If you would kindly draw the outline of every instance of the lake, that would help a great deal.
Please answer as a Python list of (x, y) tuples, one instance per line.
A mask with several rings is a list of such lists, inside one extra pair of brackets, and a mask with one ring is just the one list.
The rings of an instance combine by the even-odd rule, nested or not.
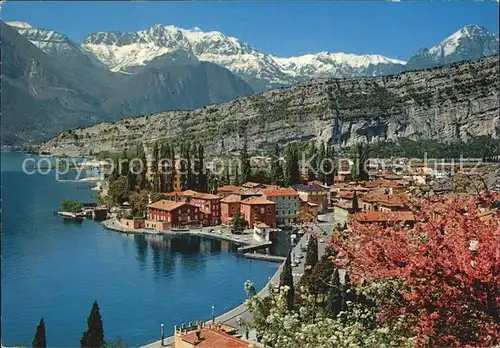
[(27, 157), (22, 153), (2, 153), (2, 298), (2, 345), (7, 346), (19, 345), (30, 346), (40, 317), (45, 319), (48, 346), (54, 347), (76, 347), (87, 325), (86, 321), (94, 300), (98, 301), (103, 321), (106, 341), (120, 336), (130, 346), (142, 345), (159, 339), (161, 322), (165, 325), (166, 337), (172, 333), (174, 325), (199, 320), (208, 320), (211, 316), (211, 306), (215, 304), (216, 316), (235, 307), (245, 300), (244, 281), (252, 280), (259, 291), (278, 268), (278, 263), (247, 259), (237, 254), (235, 244), (197, 237), (140, 236), (122, 234), (106, 230), (98, 223), (88, 220), (78, 223), (68, 222), (54, 214), (63, 199), (71, 199), (88, 202), (95, 199), (95, 191), (89, 190), (89, 184), (57, 181), (54, 169), (45, 175), (39, 174), (27, 175), (22, 170), (22, 163)]

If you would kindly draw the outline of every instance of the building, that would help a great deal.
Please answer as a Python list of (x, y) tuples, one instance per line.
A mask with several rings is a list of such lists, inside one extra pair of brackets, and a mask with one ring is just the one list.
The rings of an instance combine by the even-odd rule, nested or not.
[(305, 201), (301, 198), (299, 198), (299, 221), (304, 222), (310, 222), (317, 223), (318, 213), (318, 205), (314, 203)]
[(298, 192), (300, 199), (301, 197), (304, 201), (317, 204), (319, 212), (323, 212), (327, 210), (329, 204), (328, 199), (328, 191), (330, 190), (318, 185), (311, 185), (297, 184), (292, 187)]
[(189, 204), (199, 207), (200, 211), (205, 215), (205, 219), (207, 220), (206, 224), (212, 226), (221, 224), (221, 204), (220, 206), (221, 197), (216, 195), (205, 193), (196, 193), (190, 197)]
[(137, 229), (144, 228), (145, 226), (145, 220), (143, 219), (131, 219), (121, 218), (119, 221), (120, 224), (125, 227), (133, 229)]
[(220, 205), (220, 201), (221, 197), (216, 195), (206, 193), (202, 193), (192, 190), (185, 190), (187, 191), (173, 192), (168, 192), (162, 194), (165, 199), (170, 201), (177, 202), (185, 202), (198, 207), (205, 217), (205, 220), (203, 221), (203, 225), (219, 225), (221, 218)]
[(241, 339), (231, 335), (225, 330), (223, 326), (216, 324), (212, 325), (200, 325), (196, 328), (180, 329), (175, 328), (174, 341), (174, 347), (177, 348), (250, 348), (250, 343)]
[[(151, 221), (162, 222), (161, 230), (163, 231), (167, 229), (180, 228), (197, 227), (201, 226), (204, 216), (202, 212), (200, 212), (199, 207), (183, 202), (175, 202), (167, 200), (161, 200), (148, 205), (147, 220)], [(155, 230), (159, 229), (159, 224), (155, 224)], [(148, 223), (146, 220), (146, 228), (148, 228)], [(149, 226), (153, 225), (151, 222)]]
[(338, 202), (333, 204), (333, 220), (335, 224), (338, 228), (342, 228), (347, 224), (348, 224), (350, 217), (353, 212), (352, 206), (352, 202)]
[(253, 235), (255, 240), (262, 243), (263, 242), (269, 242), (270, 240), (270, 236), (271, 228), (267, 224), (260, 222), (258, 222), (254, 224), (254, 233)]
[(222, 197), (226, 197), (232, 194), (241, 193), (239, 192), (243, 191), (241, 187), (232, 185), (225, 185), (218, 188), (217, 193)]
[(262, 197), (248, 197), (250, 198), (243, 199), (240, 204), (240, 211), (247, 222), (248, 226), (254, 226), (254, 224), (258, 222), (262, 222), (266, 224), (272, 228), (276, 228), (276, 202), (271, 201)]
[(408, 205), (409, 201), (408, 197), (404, 195), (400, 195), (384, 194), (373, 192), (371, 192), (364, 196), (359, 198), (359, 206), (363, 212), (367, 212), (382, 211), (380, 212), (403, 211), (409, 211), (410, 209)]
[(232, 194), (220, 200), (221, 214), (221, 221), (222, 225), (230, 226), (231, 222), (231, 219), (233, 215), (240, 211), (240, 204), (241, 200), (240, 195)]
[(291, 188), (277, 188), (275, 189), (264, 189), (260, 191), (263, 197), (267, 199), (276, 203), (276, 223), (279, 225), (288, 225), (293, 223), (297, 221), (300, 210), (299, 196), (298, 192)]
[(412, 211), (395, 211), (393, 212), (363, 212), (357, 213), (352, 215), (352, 220), (362, 224), (371, 223), (377, 223), (385, 225), (392, 223), (402, 223), (406, 224), (411, 225), (415, 222), (415, 217)]

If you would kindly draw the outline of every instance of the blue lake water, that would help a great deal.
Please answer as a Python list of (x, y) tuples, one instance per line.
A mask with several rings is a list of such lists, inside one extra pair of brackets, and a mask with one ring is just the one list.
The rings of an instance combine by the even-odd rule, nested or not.
[(132, 347), (159, 339), (160, 323), (164, 323), (167, 335), (171, 333), (174, 325), (184, 322), (209, 319), (211, 315), (211, 304), (215, 305), (216, 316), (236, 306), (245, 299), (244, 282), (250, 278), (260, 290), (279, 265), (275, 263), (246, 259), (236, 253), (236, 246), (225, 242), (195, 237), (134, 236), (107, 231), (98, 223), (86, 220), (79, 224), (65, 222), (62, 218), (53, 214), (64, 198), (91, 202), (96, 194), (88, 188), (88, 184), (56, 181), (54, 171), (47, 175), (23, 173), (21, 164), (27, 155), (20, 153), (2, 153), (2, 298), (2, 345), (7, 346), (19, 345), (30, 346), (40, 317), (44, 317), (48, 344), (52, 347), (76, 347), (86, 327), (86, 321), (94, 300), (98, 300), (104, 325), (105, 339), (113, 339), (119, 336)]

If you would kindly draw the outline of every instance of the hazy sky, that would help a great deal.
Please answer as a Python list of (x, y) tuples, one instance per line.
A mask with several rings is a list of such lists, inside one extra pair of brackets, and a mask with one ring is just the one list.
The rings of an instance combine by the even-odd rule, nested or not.
[(407, 59), (420, 48), (433, 46), (465, 25), (476, 24), (483, 26), (491, 32), (498, 33), (498, 2), (346, 2), (298, 2), (282, 1), (266, 2), (262, 1), (244, 2), (228, 1), (206, 2), (21, 2), (3, 2), (2, 18), (7, 21), (16, 20), (25, 21), (36, 27), (52, 29), (65, 34), (75, 41), (80, 41), (88, 34), (100, 31), (135, 31), (145, 29), (155, 24), (173, 25), (184, 28), (198, 27), (205, 31), (216, 30), (241, 39), (259, 50), (282, 56), (291, 56), (324, 51), (363, 54), (380, 54), (394, 58)]

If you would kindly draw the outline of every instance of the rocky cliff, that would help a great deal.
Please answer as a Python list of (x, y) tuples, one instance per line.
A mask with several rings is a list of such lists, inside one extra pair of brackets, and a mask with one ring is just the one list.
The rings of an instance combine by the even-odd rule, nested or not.
[(491, 135), (498, 138), (500, 134), (499, 107), (499, 72), (498, 55), (472, 62), (457, 63), (433, 69), (403, 73), (395, 76), (340, 79), (320, 79), (298, 84), (291, 87), (240, 98), (228, 103), (213, 105), (190, 111), (171, 111), (124, 120), (114, 123), (103, 123), (87, 128), (64, 133), (42, 145), (42, 150), (57, 154), (88, 154), (104, 150), (118, 151), (125, 147), (131, 147), (140, 142), (149, 142), (162, 138), (198, 140), (204, 143), (208, 151), (215, 153), (240, 149), (243, 134), (247, 134), (250, 148), (264, 148), (276, 143), (285, 143), (298, 140), (320, 139), (326, 141), (334, 139), (341, 145), (349, 145), (362, 141), (374, 142), (405, 137), (414, 139), (433, 138), (445, 141), (477, 135)]

